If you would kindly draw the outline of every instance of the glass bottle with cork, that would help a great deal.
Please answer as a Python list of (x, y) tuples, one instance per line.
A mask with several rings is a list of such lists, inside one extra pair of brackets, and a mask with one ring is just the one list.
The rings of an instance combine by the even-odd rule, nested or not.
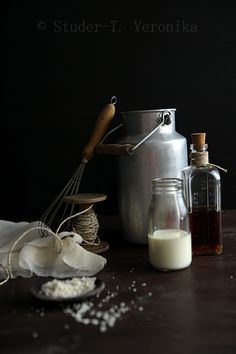
[(206, 133), (191, 133), (192, 144), (190, 146), (190, 166), (186, 168), (182, 171), (182, 176), (184, 183), (184, 192), (189, 211), (190, 227), (192, 239), (192, 249), (193, 255), (198, 255), (221, 254), (223, 250), (222, 237), (221, 206), (221, 182), (218, 166), (209, 163), (208, 152), (208, 144), (205, 143)]

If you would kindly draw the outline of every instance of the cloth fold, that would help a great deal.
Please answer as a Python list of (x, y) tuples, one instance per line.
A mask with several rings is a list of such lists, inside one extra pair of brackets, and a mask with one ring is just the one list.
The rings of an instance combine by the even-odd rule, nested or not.
[[(39, 220), (31, 223), (23, 222), (14, 223), (10, 221), (0, 220), (0, 264), (4, 267), (0, 273), (0, 280), (6, 276), (4, 269), (9, 270), (9, 254), (14, 242), (15, 246), (10, 257), (10, 265), (14, 279), (19, 276), (27, 278), (35, 274), (39, 276), (46, 277), (65, 278), (81, 276), (92, 276), (99, 272), (106, 264), (106, 258), (88, 251), (81, 246), (82, 236), (72, 232), (62, 232), (57, 235), (61, 240), (61, 252), (58, 252), (55, 247), (55, 237), (50, 233), (45, 237), (41, 237), (39, 229)], [(25, 232), (25, 236), (19, 239)], [(17, 239), (19, 242), (15, 243)]]

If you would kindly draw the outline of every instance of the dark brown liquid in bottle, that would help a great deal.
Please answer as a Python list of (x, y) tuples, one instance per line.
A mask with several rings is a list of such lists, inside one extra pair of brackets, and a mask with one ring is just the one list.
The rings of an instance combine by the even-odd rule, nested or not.
[(193, 211), (190, 215), (190, 226), (192, 238), (192, 249), (193, 255), (197, 255), (218, 254), (222, 253), (223, 249), (222, 242), (222, 233), (221, 216), (221, 212), (200, 210), (202, 211)]

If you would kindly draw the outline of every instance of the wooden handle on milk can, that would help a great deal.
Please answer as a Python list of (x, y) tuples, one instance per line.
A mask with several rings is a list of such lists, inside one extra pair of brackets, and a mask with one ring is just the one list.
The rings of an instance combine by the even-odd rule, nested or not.
[(131, 155), (130, 150), (132, 147), (132, 145), (128, 144), (122, 144), (124, 145), (118, 144), (98, 144), (95, 149), (96, 153), (100, 154), (117, 155)]
[(87, 144), (83, 150), (83, 156), (86, 160), (90, 160), (94, 154), (94, 150), (96, 145), (100, 142), (105, 133), (115, 114), (115, 103), (109, 103), (103, 108), (98, 117), (94, 128), (89, 140)]

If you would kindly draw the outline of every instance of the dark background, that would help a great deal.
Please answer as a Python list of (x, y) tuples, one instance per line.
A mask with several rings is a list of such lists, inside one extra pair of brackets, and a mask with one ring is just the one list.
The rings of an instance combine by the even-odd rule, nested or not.
[[(112, 127), (120, 122), (119, 112), (127, 110), (150, 109), (176, 107), (176, 130), (189, 140), (191, 132), (206, 131), (210, 154), (210, 161), (228, 169), (228, 174), (222, 173), (222, 209), (235, 208), (236, 168), (234, 160), (235, 149), (236, 73), (235, 67), (236, 59), (235, 41), (236, 35), (235, 6), (233, 1), (155, 1), (154, 5), (146, 1), (139, 4), (130, 2), (76, 1), (28, 1), (9, 1), (4, 29), (8, 40), (7, 61), (8, 90), (7, 113), (2, 117), (7, 126), (2, 129), (1, 209), (0, 218), (9, 220), (38, 219), (67, 182), (80, 163), (82, 150), (88, 139), (100, 110), (114, 94), (118, 97), (117, 112)], [(99, 204), (97, 211), (106, 214), (118, 214), (115, 165), (116, 161), (114, 157), (95, 156), (87, 165), (80, 188), (80, 192), (103, 192), (108, 194), (107, 201)], [(100, 25), (98, 32), (78, 32), (74, 25), (83, 23)], [(155, 32), (135, 30), (135, 20), (157, 25)], [(65, 28), (56, 26), (57, 20), (67, 24)], [(112, 21), (118, 21), (116, 27), (112, 29)], [(172, 24), (173, 30), (168, 29), (167, 24)]]

